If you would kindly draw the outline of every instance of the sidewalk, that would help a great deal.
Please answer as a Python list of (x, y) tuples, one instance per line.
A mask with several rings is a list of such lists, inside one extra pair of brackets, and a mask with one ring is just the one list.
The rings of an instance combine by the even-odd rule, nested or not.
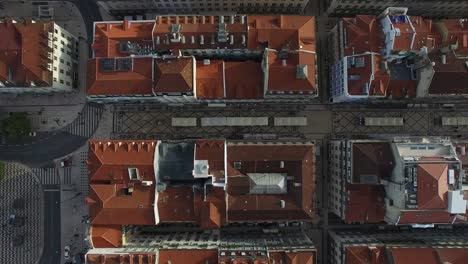
[[(88, 207), (85, 201), (88, 194), (88, 179), (87, 166), (86, 162), (88, 145), (86, 144), (67, 157), (71, 157), (71, 166), (63, 168), (60, 165), (62, 158), (54, 160), (59, 173), (62, 184), (60, 189), (61, 191), (61, 237), (62, 249), (66, 246), (70, 246), (70, 260), (75, 255), (86, 252), (87, 248), (87, 244), (85, 238), (87, 227), (85, 220), (89, 214)], [(62, 258), (61, 264), (66, 260)], [(63, 180), (68, 177), (67, 181)]]

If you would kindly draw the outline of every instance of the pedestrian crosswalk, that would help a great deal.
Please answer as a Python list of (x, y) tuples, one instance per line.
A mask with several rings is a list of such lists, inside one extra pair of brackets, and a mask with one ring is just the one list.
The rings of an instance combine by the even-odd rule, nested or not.
[(61, 180), (61, 184), (64, 185), (69, 185), (73, 182), (71, 181), (72, 173), (71, 167), (70, 167), (67, 167), (63, 168), (63, 178)]
[(32, 168), (33, 173), (36, 175), (42, 185), (56, 185), (60, 184), (60, 177), (58, 172), (56, 168)]
[(68, 133), (79, 136), (88, 138), (94, 133), (98, 126), (103, 110), (102, 106), (93, 104), (86, 104), (82, 111), (81, 111), (76, 119), (72, 123), (68, 125), (65, 129)]

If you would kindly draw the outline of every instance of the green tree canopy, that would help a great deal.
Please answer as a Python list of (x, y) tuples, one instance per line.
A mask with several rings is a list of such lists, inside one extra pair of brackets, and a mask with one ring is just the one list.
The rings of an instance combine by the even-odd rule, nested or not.
[(20, 138), (28, 135), (31, 131), (31, 123), (29, 119), (26, 114), (27, 113), (20, 112), (16, 112), (18, 113), (13, 113), (7, 118), (3, 120), (2, 121), (2, 132), (7, 135), (10, 136)]

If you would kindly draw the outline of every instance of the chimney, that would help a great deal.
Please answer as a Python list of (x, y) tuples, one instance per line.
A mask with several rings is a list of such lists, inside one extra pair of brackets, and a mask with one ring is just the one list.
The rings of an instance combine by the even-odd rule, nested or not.
[(281, 208), (285, 208), (285, 200), (280, 200), (280, 206)]
[(446, 64), (447, 63), (446, 60), (447, 59), (445, 54), (442, 54), (441, 57), (441, 62), (442, 64)]
[(287, 66), (287, 60), (286, 59), (282, 59), (282, 66)]

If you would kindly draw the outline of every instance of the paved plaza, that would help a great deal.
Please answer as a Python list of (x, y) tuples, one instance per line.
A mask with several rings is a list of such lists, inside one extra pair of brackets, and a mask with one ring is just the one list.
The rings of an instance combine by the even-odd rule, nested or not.
[(41, 256), (43, 249), (43, 196), (40, 183), (30, 169), (18, 163), (5, 163), (4, 179), (0, 181), (0, 226), (0, 263), (6, 263), (29, 264), (34, 263)]

